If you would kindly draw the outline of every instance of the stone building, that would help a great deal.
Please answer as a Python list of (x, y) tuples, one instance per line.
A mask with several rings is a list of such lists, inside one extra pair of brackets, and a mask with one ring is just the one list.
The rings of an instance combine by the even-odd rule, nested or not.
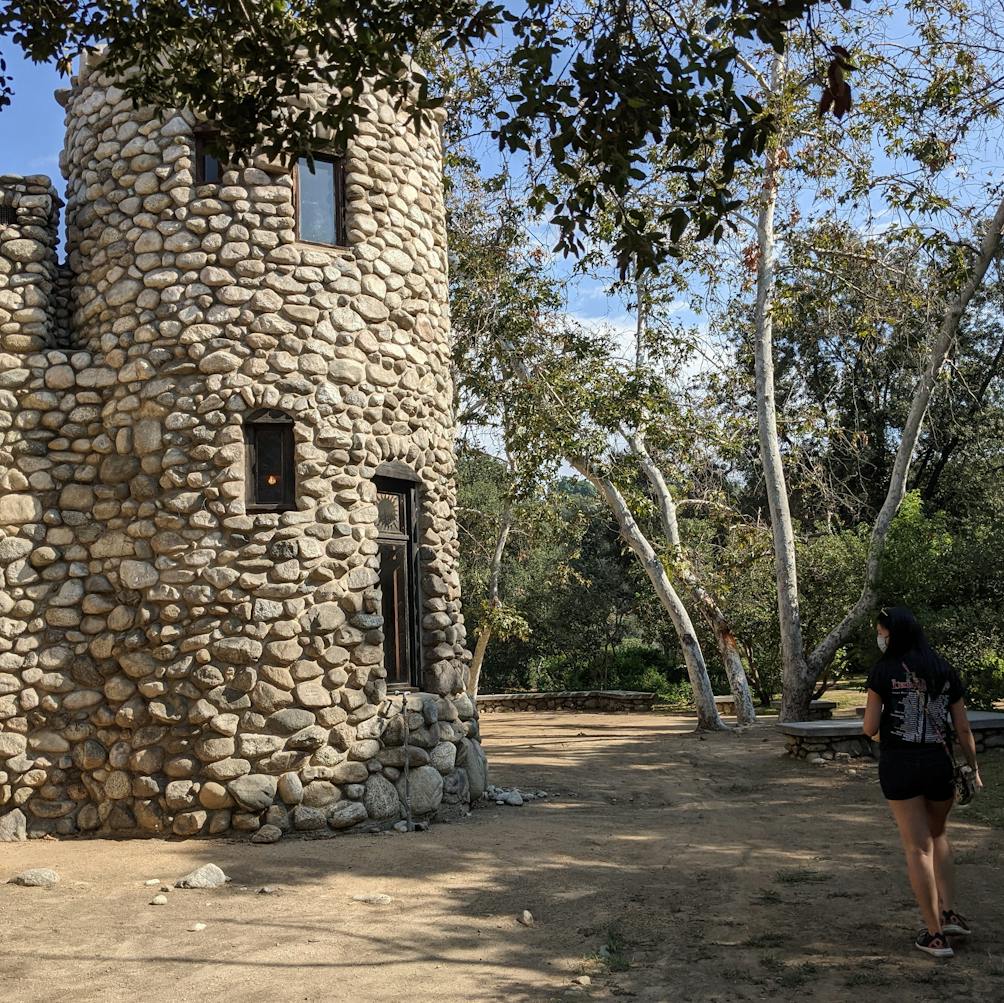
[(440, 140), (436, 128), (417, 130), (376, 96), (350, 147), (287, 170), (264, 164), (232, 170), (206, 152), (204, 131), (191, 114), (136, 110), (90, 56), (59, 99), (66, 112), (66, 263), (56, 263), (59, 198), (46, 177), (0, 177), (0, 838), (92, 832), (198, 835), (236, 830), (341, 828), (399, 819), (407, 801), (416, 817), (480, 797), (487, 778), (475, 711), (464, 691), (467, 661), (457, 570), (451, 370)]

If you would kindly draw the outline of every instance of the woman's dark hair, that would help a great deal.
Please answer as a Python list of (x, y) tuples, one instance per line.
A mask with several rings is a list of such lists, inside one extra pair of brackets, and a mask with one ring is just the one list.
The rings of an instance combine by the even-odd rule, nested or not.
[(941, 693), (948, 680), (949, 670), (947, 662), (931, 647), (919, 622), (908, 608), (901, 606), (881, 608), (877, 618), (878, 623), (889, 631), (889, 641), (885, 657), (904, 663), (919, 678), (923, 680), (930, 695), (935, 696)]

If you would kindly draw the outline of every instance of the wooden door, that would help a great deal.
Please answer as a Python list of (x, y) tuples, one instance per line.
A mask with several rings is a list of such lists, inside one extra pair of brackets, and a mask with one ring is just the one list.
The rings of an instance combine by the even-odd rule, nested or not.
[(415, 486), (409, 482), (377, 477), (378, 538), (384, 631), (384, 663), (388, 687), (406, 687), (418, 684), (421, 652), (418, 593)]

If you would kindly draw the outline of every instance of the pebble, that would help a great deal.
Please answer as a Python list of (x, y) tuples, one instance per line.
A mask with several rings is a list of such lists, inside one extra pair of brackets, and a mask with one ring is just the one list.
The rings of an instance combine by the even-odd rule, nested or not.
[(155, 906), (166, 905), (168, 901), (167, 896), (163, 894), (158, 894), (151, 900), (150, 904)]
[(200, 922), (196, 922), (187, 928), (188, 932), (201, 932), (207, 928), (207, 924)]
[(381, 893), (369, 893), (365, 894), (359, 894), (352, 896), (353, 901), (376, 905), (386, 905), (390, 904), (394, 901), (391, 896)]
[(489, 785), (486, 789), (486, 796), (500, 806), (523, 806), (527, 801), (547, 799), (550, 795), (546, 792), (541, 790), (521, 790), (517, 788), (506, 788)]
[(281, 890), (278, 886), (265, 886), (258, 888), (256, 893), (260, 895), (272, 895), (279, 894)]
[(572, 984), (582, 986), (591, 986), (591, 978), (587, 975), (581, 975), (572, 979)]
[(162, 884), (161, 879), (149, 879), (144, 882), (144, 885), (149, 887), (158, 886)]
[(528, 910), (523, 910), (522, 914), (518, 918), (518, 922), (524, 926), (529, 927), (533, 927), (535, 921), (532, 913)]

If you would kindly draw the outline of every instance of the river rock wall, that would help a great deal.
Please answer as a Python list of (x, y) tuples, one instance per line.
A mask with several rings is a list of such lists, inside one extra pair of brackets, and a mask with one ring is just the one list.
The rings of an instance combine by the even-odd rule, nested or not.
[[(401, 767), (410, 761), (408, 801), (419, 816), (479, 797), (487, 780), (475, 709), (464, 693), (468, 655), (459, 595), (445, 235), (439, 137), (375, 98), (345, 158), (346, 246), (320, 246), (297, 241), (294, 176), (258, 166), (226, 171), (217, 185), (195, 185), (193, 115), (136, 110), (90, 57), (65, 93), (66, 266), (56, 264), (58, 199), (47, 178), (0, 178), (0, 204), (13, 207), (17, 219), (0, 230), (0, 832), (200, 834), (255, 830), (267, 820), (281, 829), (391, 822), (404, 812)], [(421, 683), (412, 697), (388, 696), (384, 666), (374, 476), (388, 462), (417, 480), (421, 618)], [(279, 408), (294, 419), (296, 500), (290, 512), (248, 512), (243, 419), (258, 408)]]

